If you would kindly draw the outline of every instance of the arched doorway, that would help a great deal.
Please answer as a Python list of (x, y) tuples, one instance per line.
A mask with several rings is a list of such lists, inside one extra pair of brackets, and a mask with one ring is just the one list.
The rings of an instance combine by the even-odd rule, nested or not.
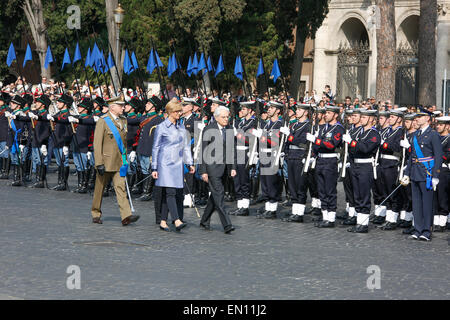
[(396, 74), (396, 83), (395, 104), (416, 104), (418, 101), (418, 86), (416, 85), (418, 82), (418, 47), (419, 25), (419, 16), (415, 15), (411, 15), (402, 21), (397, 31), (397, 44), (396, 63), (397, 67)]
[(336, 88), (336, 97), (337, 101), (342, 101), (346, 96), (362, 98), (367, 98), (368, 76), (368, 72), (370, 49), (369, 37), (366, 28), (359, 18), (352, 18), (348, 19), (342, 24), (338, 33), (338, 37), (341, 41), (338, 51), (337, 75)]

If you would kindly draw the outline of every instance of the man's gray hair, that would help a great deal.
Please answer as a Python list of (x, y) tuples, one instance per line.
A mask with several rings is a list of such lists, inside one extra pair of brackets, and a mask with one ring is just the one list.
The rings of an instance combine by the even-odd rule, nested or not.
[(223, 111), (227, 111), (228, 113), (230, 112), (229, 108), (228, 108), (224, 106), (219, 106), (215, 109), (214, 113), (214, 117), (219, 117), (221, 112)]

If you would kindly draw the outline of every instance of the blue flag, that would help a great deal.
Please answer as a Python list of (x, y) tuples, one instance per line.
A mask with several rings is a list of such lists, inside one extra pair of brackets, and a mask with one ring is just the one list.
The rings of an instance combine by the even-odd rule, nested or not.
[(8, 68), (12, 63), (15, 59), (16, 61), (16, 56), (15, 49), (12, 42), (11, 43), (8, 51), (7, 60), (6, 59)]
[(211, 72), (215, 71), (214, 67), (211, 60), (211, 58), (209, 55), (207, 62), (207, 68), (209, 72)]
[(101, 62), (103, 69), (103, 73), (106, 73), (109, 69), (109, 67), (107, 63), (106, 62), (103, 50), (101, 52)]
[(264, 72), (264, 71), (262, 58), (260, 58), (259, 64), (257, 72), (256, 77), (258, 77), (266, 72)]
[(186, 71), (188, 76), (190, 77), (192, 73), (192, 58), (190, 55)]
[(236, 59), (234, 73), (242, 82), (243, 80), (243, 69), (240, 56), (239, 55)]
[(150, 53), (147, 65), (147, 70), (151, 75), (152, 73), (156, 67), (156, 64), (154, 54), (153, 47), (150, 52)]
[(75, 64), (75, 62), (76, 62), (82, 59), (80, 50), (79, 45), (77, 42), (72, 63)]
[(196, 75), (197, 75), (199, 70), (198, 68), (198, 64), (197, 55), (195, 51), (192, 62), (192, 69), (191, 69), (193, 74)]
[(91, 66), (90, 58), (91, 54), (91, 51), (89, 46), (88, 51), (86, 55), (85, 63), (85, 67)]
[(65, 64), (71, 64), (70, 56), (67, 48), (66, 47), (63, 60), (62, 65), (61, 72), (64, 68)]
[(47, 49), (44, 65), (44, 68), (47, 69), (50, 63), (54, 61), (53, 58), (52, 53), (49, 45)]
[(275, 59), (274, 62), (271, 74), (270, 76), (273, 77), (274, 84), (276, 82), (279, 76), (281, 76), (281, 73), (278, 64), (277, 59)]
[(115, 66), (113, 56), (112, 58), (112, 54), (113, 53), (109, 52), (108, 61), (108, 65), (109, 69), (110, 69)]
[(133, 65), (134, 70), (132, 71), (137, 70), (138, 70), (139, 66), (138, 65), (137, 59), (134, 51), (133, 50), (131, 57), (131, 58)]
[(218, 74), (224, 71), (224, 67), (222, 55), (220, 55), (218, 63), (215, 74), (215, 76), (216, 78)]
[(157, 66), (161, 67), (165, 67), (164, 66), (160, 59), (156, 49), (154, 50), (155, 54), (155, 55)]
[(129, 53), (128, 55), (128, 50), (126, 49), (125, 53), (123, 69), (126, 74), (129, 75), (133, 70), (133, 66), (130, 60)]
[(207, 68), (204, 57), (204, 53), (201, 53), (200, 60), (199, 58), (198, 70), (202, 70)]
[(27, 47), (23, 63), (23, 67), (25, 67), (27, 61), (32, 61), (32, 54), (31, 49), (28, 43), (27, 46)]
[(168, 67), (167, 72), (168, 70), (168, 74), (169, 78), (178, 68), (178, 65), (176, 59), (175, 53), (173, 53), (173, 54), (169, 59)]

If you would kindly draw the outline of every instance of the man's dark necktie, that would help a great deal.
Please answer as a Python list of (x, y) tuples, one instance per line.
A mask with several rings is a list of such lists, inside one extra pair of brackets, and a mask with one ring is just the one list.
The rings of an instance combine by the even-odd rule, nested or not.
[(222, 135), (224, 143), (226, 140), (226, 128), (222, 128), (221, 131), (222, 129)]

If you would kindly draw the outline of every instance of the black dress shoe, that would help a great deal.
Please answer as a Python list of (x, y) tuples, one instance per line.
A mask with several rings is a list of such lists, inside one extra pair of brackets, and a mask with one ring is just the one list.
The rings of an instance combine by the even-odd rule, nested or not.
[(415, 230), (414, 226), (409, 227), (411, 228), (407, 228), (402, 231), (403, 235), (404, 234), (412, 235), (413, 234)]
[(335, 227), (335, 223), (333, 222), (331, 222), (327, 220), (325, 221), (323, 221), (317, 224), (316, 227), (321, 228), (331, 228)]
[(93, 218), (92, 222), (94, 223), (101, 224), (102, 224), (102, 222), (101, 218)]
[(234, 226), (229, 226), (231, 227), (226, 227), (228, 228), (224, 229), (224, 233), (227, 234), (228, 234), (235, 230)]
[(396, 223), (388, 222), (380, 228), (383, 230), (395, 230), (397, 226), (397, 224)]
[(124, 226), (129, 225), (129, 224), (137, 221), (140, 217), (139, 215), (132, 215), (122, 220), (122, 225)]
[(313, 217), (312, 220), (314, 222), (319, 222), (323, 221), (323, 217), (321, 216), (315, 216), (317, 217)]
[(183, 223), (178, 226), (176, 226), (176, 231), (182, 231), (180, 230), (187, 226), (187, 224), (185, 223)]
[(410, 228), (412, 225), (412, 221), (408, 221), (404, 220), (397, 226), (400, 228)]
[(249, 209), (247, 208), (240, 208), (240, 209), (236, 214), (236, 216), (247, 216), (251, 215), (249, 213)]
[(170, 232), (170, 228), (169, 227), (165, 227), (159, 226), (160, 230), (167, 231), (165, 232)]
[(313, 208), (311, 212), (314, 216), (321, 216), (322, 214), (322, 212), (320, 208)]
[(200, 227), (207, 231), (212, 231), (212, 229), (210, 225), (205, 225), (201, 223), (200, 222)]
[(276, 211), (265, 211), (263, 214), (265, 219), (276, 219), (277, 217)]
[(445, 227), (441, 226), (433, 225), (433, 232), (443, 232), (445, 231)]
[(366, 225), (357, 225), (352, 227), (347, 230), (348, 232), (359, 233), (368, 233), (368, 226)]
[(384, 223), (385, 221), (385, 216), (376, 216), (372, 222), (375, 224), (379, 224), (379, 225)]
[(336, 219), (345, 220), (349, 218), (349, 216), (347, 212), (344, 212), (338, 215), (336, 215)]
[(289, 217), (285, 218), (282, 219), (282, 221), (288, 222), (292, 222), (303, 223), (304, 221), (304, 220), (303, 216), (297, 215), (290, 215)]
[(345, 220), (344, 220), (342, 224), (345, 225), (349, 225), (356, 226), (357, 222), (357, 217), (355, 216), (351, 217), (350, 217)]

